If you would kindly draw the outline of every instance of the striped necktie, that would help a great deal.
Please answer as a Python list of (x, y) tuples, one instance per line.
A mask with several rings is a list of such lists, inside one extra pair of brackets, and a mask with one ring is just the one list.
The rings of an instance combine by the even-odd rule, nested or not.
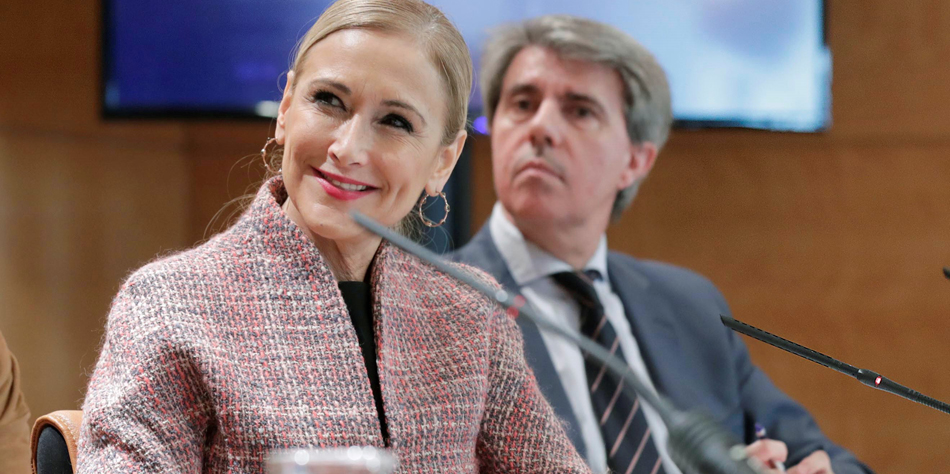
[[(621, 474), (651, 474), (664, 473), (659, 454), (653, 439), (639, 399), (634, 393), (630, 392), (622, 396), (623, 381), (608, 371), (604, 365), (585, 355), (585, 366), (592, 405), (605, 443), (608, 465), (612, 471)], [(607, 318), (603, 307), (593, 285), (593, 281), (601, 277), (597, 270), (588, 270), (584, 273), (574, 272), (561, 272), (550, 276), (580, 304), (580, 332), (597, 342), (614, 355), (625, 361), (616, 332)]]

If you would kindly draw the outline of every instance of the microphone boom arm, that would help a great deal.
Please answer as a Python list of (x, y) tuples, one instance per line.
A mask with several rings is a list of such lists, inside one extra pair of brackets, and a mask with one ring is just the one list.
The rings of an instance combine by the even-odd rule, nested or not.
[(939, 400), (934, 399), (893, 381), (871, 370), (858, 368), (803, 346), (722, 314), (720, 317), (724, 325), (735, 331), (753, 338), (844, 374), (855, 378), (863, 384), (901, 397), (916, 402), (950, 415), (950, 405)]

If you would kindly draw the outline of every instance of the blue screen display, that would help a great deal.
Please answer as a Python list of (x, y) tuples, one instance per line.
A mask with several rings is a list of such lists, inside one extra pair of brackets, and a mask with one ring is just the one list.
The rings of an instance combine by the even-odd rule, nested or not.
[[(675, 119), (695, 126), (733, 126), (810, 132), (824, 128), (830, 121), (831, 56), (823, 40), (823, 0), (641, 0), (637, 2), (556, 0), (437, 0), (429, 2), (441, 8), (464, 34), (477, 65), (480, 48), (493, 26), (549, 13), (574, 14), (609, 23), (631, 34), (655, 54), (670, 78)], [(327, 0), (105, 0), (103, 105), (107, 116), (274, 116), (295, 44), (331, 1)], [(473, 94), (472, 111), (476, 116), (481, 108), (478, 91)]]

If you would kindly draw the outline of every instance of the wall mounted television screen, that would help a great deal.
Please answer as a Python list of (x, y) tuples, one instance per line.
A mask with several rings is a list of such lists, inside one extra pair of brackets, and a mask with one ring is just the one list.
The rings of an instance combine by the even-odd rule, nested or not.
[[(433, 0), (461, 30), (478, 62), (480, 48), (492, 26), (549, 13), (575, 14), (610, 23), (634, 36), (656, 55), (670, 77), (674, 114), (679, 125), (690, 127), (740, 127), (790, 131), (818, 131), (830, 122), (831, 59), (824, 37), (824, 5), (822, 0), (586, 0)], [(104, 0), (102, 101), (104, 115), (109, 118), (130, 117), (274, 117), (293, 46), (331, 1), (317, 0)], [(473, 94), (473, 119), (482, 110), (478, 91)]]

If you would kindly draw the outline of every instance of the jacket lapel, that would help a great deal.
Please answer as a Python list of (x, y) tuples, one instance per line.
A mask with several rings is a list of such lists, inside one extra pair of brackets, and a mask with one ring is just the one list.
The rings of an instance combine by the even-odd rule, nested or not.
[(628, 257), (622, 258), (612, 252), (608, 256), (608, 271), (613, 291), (618, 295), (622, 303), (628, 320), (653, 383), (659, 393), (672, 399), (676, 406), (685, 408), (692, 404), (691, 400), (701, 396), (685, 374), (689, 374), (689, 368), (681, 355), (680, 344), (673, 321), (675, 321), (674, 309), (661, 297), (650, 290), (650, 280), (631, 264)]
[[(516, 321), (522, 332), (525, 356), (533, 371), (542, 393), (551, 405), (556, 413), (566, 424), (565, 428), (569, 437), (581, 456), (586, 458), (586, 445), (582, 438), (578, 422), (537, 325), (526, 318), (518, 317)], [(520, 293), (520, 289), (493, 241), (487, 223), (467, 245), (452, 257), (458, 261), (479, 267), (491, 274), (506, 290)]]

